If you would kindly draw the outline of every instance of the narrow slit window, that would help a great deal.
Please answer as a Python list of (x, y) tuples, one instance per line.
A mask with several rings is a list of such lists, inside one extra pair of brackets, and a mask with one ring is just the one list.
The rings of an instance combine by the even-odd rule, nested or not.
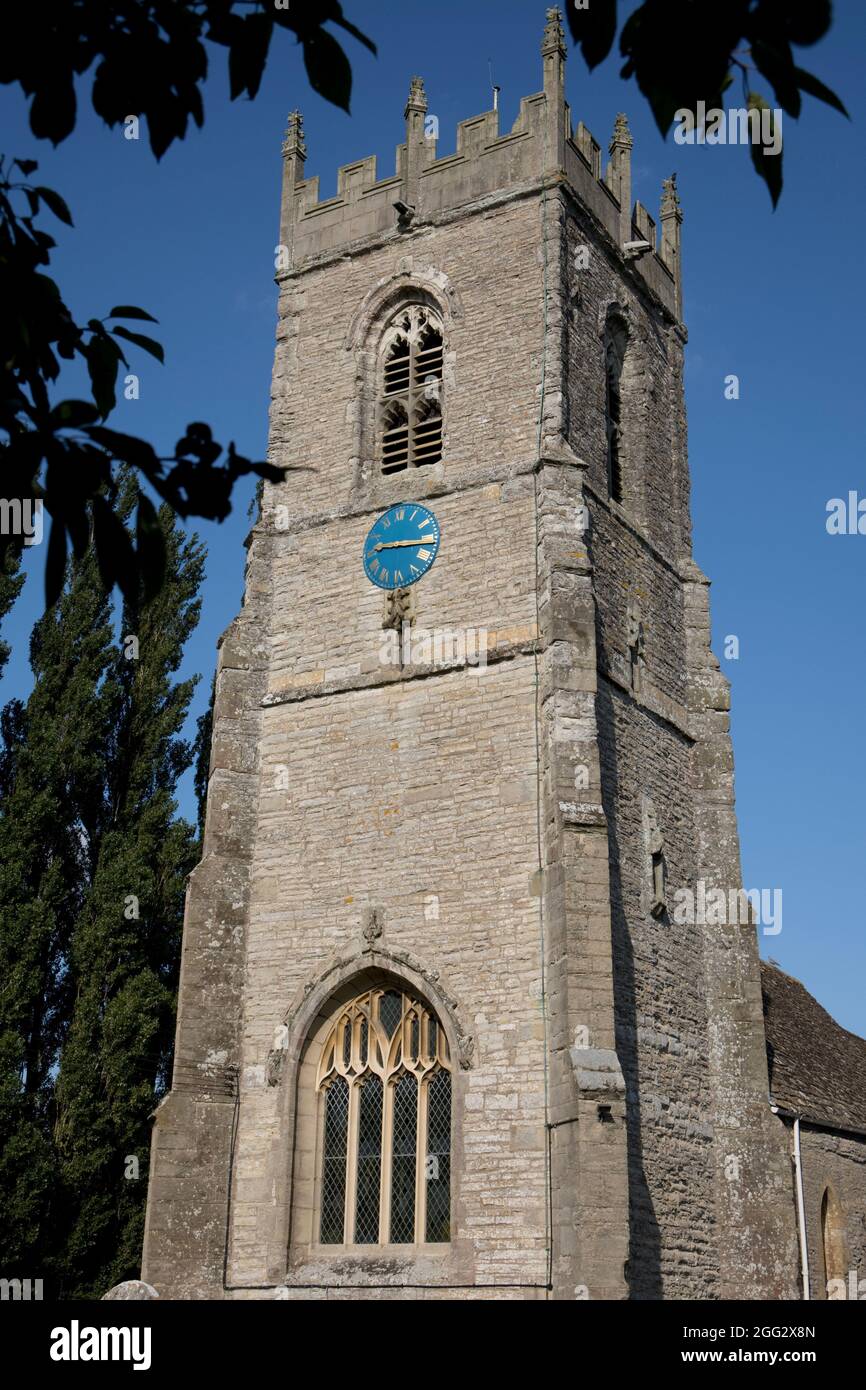
[(666, 907), (666, 870), (664, 856), (662, 851), (654, 851), (651, 856), (652, 892), (653, 896), (651, 910), (653, 915), (657, 917), (663, 915)]
[(629, 646), (630, 678), (632, 690), (637, 694), (642, 693), (643, 687), (644, 655), (645, 640), (643, 623), (638, 620), (632, 624), (631, 640)]

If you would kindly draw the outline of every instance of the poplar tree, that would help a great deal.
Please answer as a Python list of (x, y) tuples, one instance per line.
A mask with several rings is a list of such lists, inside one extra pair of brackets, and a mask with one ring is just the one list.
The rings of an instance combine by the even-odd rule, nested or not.
[[(166, 1089), (172, 1051), (185, 881), (199, 854), (194, 827), (177, 816), (177, 781), (196, 759), (196, 749), (180, 736), (197, 678), (177, 681), (185, 643), (197, 623), (204, 554), (198, 540), (185, 537), (164, 505), (148, 543), (164, 551), (166, 580), (155, 595), (137, 587), (126, 594), (118, 628), (98, 543), (68, 565), (60, 599), (37, 624), (31, 641), (32, 691), (26, 702), (12, 700), (0, 713), (0, 1209), (0, 1267), (6, 1277), (44, 1277), (48, 1297), (99, 1296), (111, 1284), (138, 1274), (145, 1202), (151, 1113)], [(0, 608), (11, 603), (20, 584), (14, 565), (0, 579)], [(135, 490), (126, 477), (117, 510), (129, 522)]]
[(167, 1087), (173, 1040), (185, 883), (198, 855), (195, 828), (177, 816), (177, 781), (194, 762), (195, 748), (180, 736), (197, 678), (175, 681), (185, 645), (198, 620), (204, 552), (196, 539), (185, 539), (166, 505), (158, 513), (166, 558), (164, 583), (153, 598), (135, 594), (124, 603), (120, 644), (110, 682), (117, 690), (116, 716), (104, 749), (100, 826), (91, 870), (71, 935), (68, 971), (73, 1008), (57, 1080), (55, 1137), (64, 1210), (63, 1247), (58, 1259), (63, 1297), (98, 1297), (112, 1284), (138, 1275), (146, 1193), (151, 1113)]
[(56, 1066), (69, 1022), (70, 999), (69, 953), (72, 930), (84, 897), (103, 778), (102, 756), (112, 721), (112, 692), (104, 679), (114, 657), (110, 602), (100, 582), (95, 556), (90, 553), (72, 567), (61, 599), (36, 623), (29, 653), (35, 683), (28, 700), (8, 703), (1, 716), (3, 749), (0, 764), (0, 1064), (0, 1266), (8, 1276), (41, 1276), (52, 1253), (50, 1236), (56, 1216), (57, 1166), (52, 1136)]
[[(11, 547), (6, 550), (0, 561), (0, 621), (4, 618), (13, 605), (24, 583), (24, 576), (20, 572), (20, 549), (16, 551)], [(0, 639), (0, 676), (10, 655), (9, 644)]]

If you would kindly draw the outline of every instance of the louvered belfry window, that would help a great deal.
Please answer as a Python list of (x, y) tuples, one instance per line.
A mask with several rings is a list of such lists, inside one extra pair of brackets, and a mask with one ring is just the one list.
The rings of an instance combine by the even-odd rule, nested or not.
[(442, 456), (443, 419), (443, 335), (441, 322), (432, 310), (422, 305), (409, 305), (399, 311), (389, 325), (384, 338), (381, 363), (381, 391), (379, 408), (381, 463), (382, 474), (396, 473), (411, 467), (423, 467), (439, 461)]
[(451, 1065), (446, 1035), (432, 1012), (418, 1000), (393, 986), (363, 993), (341, 1009), (329, 1031), (318, 1065), (317, 1089), (321, 1100), (319, 1175), (319, 1238), (321, 1245), (370, 1246), (444, 1243), (450, 1240)]

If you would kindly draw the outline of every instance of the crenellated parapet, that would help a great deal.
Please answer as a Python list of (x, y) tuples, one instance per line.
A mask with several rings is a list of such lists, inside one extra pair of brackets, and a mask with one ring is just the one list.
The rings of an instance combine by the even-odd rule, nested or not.
[(641, 202), (632, 202), (632, 137), (624, 114), (617, 115), (609, 146), (610, 160), (603, 169), (600, 144), (581, 121), (575, 127), (564, 95), (566, 50), (560, 11), (549, 9), (542, 44), (544, 90), (522, 99), (512, 129), (500, 133), (498, 110), (489, 110), (458, 123), (455, 153), (437, 155), (438, 122), (429, 113), (423, 79), (413, 76), (404, 112), (405, 138), (396, 151), (394, 174), (378, 178), (375, 155), (339, 167), (336, 196), (320, 202), (318, 177), (304, 177), (305, 150), (300, 115), (292, 114), (284, 148), (284, 175), (280, 243), (286, 248), (281, 263), (290, 273), (326, 255), (348, 253), (377, 241), (409, 235), (426, 224), (466, 212), (479, 202), (527, 195), (555, 183), (571, 191), (674, 317), (681, 318), (680, 233), (681, 214), (673, 180), (665, 181), (659, 240), (655, 220)]

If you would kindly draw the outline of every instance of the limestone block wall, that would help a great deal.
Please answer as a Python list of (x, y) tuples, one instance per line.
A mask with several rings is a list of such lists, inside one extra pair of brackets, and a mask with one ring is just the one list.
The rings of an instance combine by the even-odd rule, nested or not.
[[(272, 413), (271, 457), (309, 470), (265, 491), (263, 522), (271, 546), (273, 599), (266, 632), (270, 655), (261, 740), (246, 960), (244, 1030), (228, 1282), (233, 1297), (288, 1280), (294, 1297), (314, 1283), (454, 1284), (481, 1287), (480, 1296), (504, 1296), (516, 1284), (531, 1298), (547, 1281), (545, 1071), (539, 933), (534, 643), (537, 631), (532, 456), (541, 342), (537, 203), (516, 201), (483, 218), (422, 233), (407, 246), (383, 247), (284, 283)], [(292, 1214), (314, 1158), (294, 1087), (304, 1043), (286, 1053), (278, 1086), (267, 1084), (275, 1028), (293, 1016), (293, 1002), (342, 960), (367, 969), (363, 923), (374, 905), (382, 915), (381, 960), (421, 971), (422, 989), (434, 977), (453, 1004), (454, 1024), (474, 1039), (471, 1057), (454, 1077), (455, 1239), (443, 1256), (390, 1251), (386, 1268), (381, 1258), (329, 1261), (327, 1251), (304, 1249), (292, 1234)], [(359, 402), (368, 332), (409, 287), (427, 289), (444, 308), (446, 348), (446, 435), (443, 465), (383, 482), (365, 475)], [(439, 559), (415, 594), (415, 630), (474, 630), (486, 647), (487, 668), (405, 672), (383, 661), (383, 594), (369, 586), (360, 563), (363, 538), (379, 510), (402, 495), (422, 499), (435, 510), (442, 534)]]
[[(585, 465), (590, 522), (587, 544), (595, 606), (599, 682), (596, 704), (603, 804), (608, 833), (617, 1053), (626, 1081), (630, 1232), (629, 1285), (633, 1297), (793, 1296), (795, 1266), (785, 1164), (766, 1107), (767, 1081), (754, 929), (737, 926), (731, 931), (673, 922), (674, 892), (702, 878), (728, 888), (740, 886), (726, 687), (712, 655), (705, 587), (700, 589), (700, 617), (690, 547), (685, 415), (682, 388), (683, 329), (622, 258), (590, 209), (564, 198), (559, 269), (568, 290), (560, 302), (564, 435)], [(628, 347), (622, 381), (622, 503), (608, 497), (603, 327), (611, 304), (627, 325)], [(669, 911), (654, 916), (647, 815), (662, 838)], [(635, 678), (632, 642), (640, 627), (639, 668)]]
[[(812, 1298), (827, 1299), (827, 1277), (844, 1277), (846, 1285), (845, 1297), (851, 1299), (855, 1287), (857, 1302), (866, 1299), (866, 1162), (866, 1136), (833, 1132), (803, 1124), (801, 1128), (801, 1153)], [(841, 1216), (838, 1262), (840, 1268), (827, 1270), (822, 1225), (822, 1202), (829, 1186), (835, 1196)], [(790, 1139), (790, 1125), (785, 1129)]]
[(712, 1172), (713, 1101), (709, 1072), (704, 965), (700, 932), (693, 926), (675, 924), (669, 912), (660, 920), (649, 913), (652, 886), (645, 823), (644, 799), (649, 796), (657, 810), (669, 887), (693, 882), (695, 871), (694, 827), (689, 806), (690, 744), (684, 735), (635, 703), (618, 685), (605, 683), (598, 699), (603, 781), (611, 847), (611, 899), (618, 1051), (628, 1087), (631, 1255), (630, 1268), (633, 1297), (717, 1297), (718, 1251)]
[(599, 663), (610, 679), (629, 689), (631, 685), (630, 640), (630, 618), (639, 617), (642, 628), (640, 693), (644, 701), (682, 728), (686, 726), (687, 671), (684, 658), (685, 644), (682, 581), (678, 572), (619, 509), (597, 497), (590, 502), (591, 531), (590, 542), (597, 602)]
[(270, 587), (269, 545), (261, 536), (251, 544), (247, 568), (246, 604), (221, 640), (217, 673), (207, 810), (202, 860), (191, 876), (186, 900), (172, 1089), (159, 1106), (154, 1121), (142, 1265), (145, 1278), (164, 1296), (217, 1299), (224, 1296), (223, 1288), (233, 1131), (237, 1103), (251, 844), (256, 830), (256, 787), (262, 699), (266, 689), (267, 646), (265, 636)]
[[(391, 659), (390, 637), (383, 637), (384, 593), (367, 582), (360, 563), (364, 539), (376, 514), (365, 513), (321, 520), (317, 525), (273, 536), (274, 603), (271, 624), (268, 699), (400, 679), (400, 672)], [(439, 558), (414, 594), (415, 636), (420, 639), (423, 631), (476, 632), (476, 649), (483, 645), (489, 659), (531, 644), (535, 635), (536, 612), (533, 561), (534, 530), (531, 479), (518, 477), (425, 500), (434, 509), (441, 531)]]
[[(403, 497), (472, 486), (495, 475), (508, 475), (516, 464), (530, 462), (535, 449), (541, 350), (539, 219), (538, 200), (526, 198), (440, 227), (421, 229), (418, 234), (282, 281), (272, 397), (270, 455), (274, 462), (306, 470), (266, 490), (265, 508), (286, 507), (283, 523), (288, 530), (338, 508), (368, 513)], [(365, 467), (363, 422), (358, 417), (370, 364), (364, 354), (378, 314), (399, 307), (401, 293), (426, 287), (443, 303), (445, 323), (445, 433), (443, 463), (381, 480)]]
[[(333, 959), (363, 952), (364, 909), (380, 906), (385, 924), (379, 946), (422, 963), (456, 1001), (455, 1014), (476, 1043), (455, 1100), (455, 1218), (458, 1239), (432, 1282), (544, 1282), (544, 1149), (543, 1026), (540, 1011), (532, 668), (525, 657), (478, 672), (459, 672), (277, 706), (266, 712), (258, 829), (253, 862), (244, 1021), (244, 1058), (230, 1267), (232, 1284), (267, 1282), (264, 1256), (273, 1242), (273, 1223), (284, 1215), (273, 1202), (274, 1183), (292, 1159), (280, 1089), (267, 1087), (263, 1068), (275, 1031), (298, 992), (325, 972)], [(335, 1281), (344, 1256), (329, 1263), (320, 1249), (312, 1273), (302, 1251), (293, 1264), (292, 1283)], [(272, 760), (289, 760), (291, 784), (285, 792), (269, 787)], [(359, 1258), (356, 1279), (381, 1280), (381, 1260)], [(392, 1251), (400, 1278), (407, 1279), (407, 1259)]]
[[(704, 960), (700, 932), (651, 915), (652, 886), (647, 829), (648, 807), (652, 808), (662, 835), (668, 889), (695, 881), (697, 862), (691, 767), (693, 740), (686, 706), (688, 677), (681, 564), (688, 547), (686, 466), (673, 420), (682, 413), (675, 322), (646, 293), (639, 276), (626, 270), (608, 232), (585, 208), (565, 202), (562, 220), (566, 293), (563, 337), (565, 430), (570, 443), (586, 466), (586, 496), (590, 520), (587, 542), (594, 600), (598, 690), (595, 702), (602, 800), (607, 825), (616, 1048), (626, 1084), (629, 1236), (628, 1279), (632, 1297), (718, 1297), (719, 1235), (715, 1222), (713, 1123)], [(608, 497), (604, 347), (605, 318), (613, 303), (629, 325), (629, 388), (623, 392), (623, 504)], [(639, 689), (633, 688), (630, 642), (637, 621), (641, 626)]]
[(634, 262), (624, 262), (617, 245), (583, 205), (567, 196), (563, 220), (564, 251), (561, 272), (565, 282), (563, 353), (565, 364), (565, 432), (571, 446), (588, 467), (588, 485), (601, 499), (608, 497), (604, 347), (604, 328), (609, 307), (615, 306), (627, 325), (629, 343), (623, 385), (623, 439), (621, 458), (627, 504), (621, 513), (614, 502), (613, 513), (642, 528), (669, 563), (690, 550), (688, 465), (685, 450), (685, 413), (681, 373), (684, 328), (649, 295)]

